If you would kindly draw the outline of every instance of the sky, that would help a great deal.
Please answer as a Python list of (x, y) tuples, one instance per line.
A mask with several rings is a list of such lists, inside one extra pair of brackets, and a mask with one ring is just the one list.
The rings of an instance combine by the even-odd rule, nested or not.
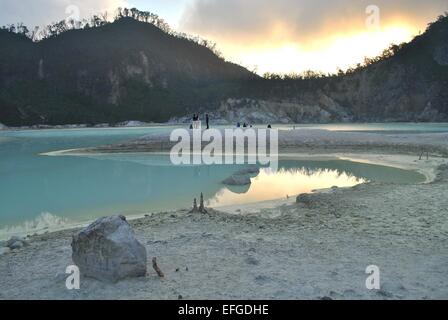
[(10, 23), (23, 22), (28, 26), (43, 25), (70, 17), (87, 17), (106, 10), (112, 13), (118, 7), (132, 7), (153, 12), (166, 20), (175, 30), (199, 36), (214, 41), (227, 60), (240, 64), (260, 74), (267, 72), (284, 73), (299, 73), (310, 70), (333, 73), (339, 68), (344, 70), (364, 61), (365, 57), (377, 56), (392, 43), (407, 42), (424, 30), (429, 23), (448, 10), (448, 0), (256, 0), (19, 0), (0, 0), (0, 26)]

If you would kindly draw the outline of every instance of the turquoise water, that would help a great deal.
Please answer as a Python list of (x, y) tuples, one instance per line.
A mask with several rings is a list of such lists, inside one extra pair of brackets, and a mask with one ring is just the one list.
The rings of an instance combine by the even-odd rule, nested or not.
[(416, 133), (414, 134), (423, 133), (437, 133), (448, 132), (448, 123), (349, 123), (347, 124), (300, 124), (276, 125), (276, 127), (287, 130), (303, 128), (322, 129), (333, 131), (339, 131), (354, 132), (359, 131), (383, 134), (404, 133)]
[[(48, 226), (54, 223), (75, 223), (93, 219), (100, 216), (119, 213), (128, 215), (190, 207), (193, 199), (203, 192), (206, 201), (213, 206), (227, 205), (282, 198), (319, 188), (354, 185), (368, 180), (399, 183), (418, 182), (425, 180), (423, 176), (415, 172), (374, 165), (338, 160), (317, 161), (281, 160), (279, 164), (280, 170), (274, 174), (263, 168), (258, 176), (254, 176), (250, 187), (226, 187), (220, 182), (243, 167), (238, 165), (202, 166), (171, 166), (168, 156), (142, 154), (108, 155), (81, 157), (60, 156), (56, 157), (42, 156), (38, 154), (57, 150), (87, 147), (124, 141), (159, 131), (168, 131), (173, 128), (166, 126), (147, 128), (87, 129), (24, 131), (0, 131), (0, 232), (10, 232), (24, 228), (29, 230)], [(17, 229), (10, 228), (19, 225)]]

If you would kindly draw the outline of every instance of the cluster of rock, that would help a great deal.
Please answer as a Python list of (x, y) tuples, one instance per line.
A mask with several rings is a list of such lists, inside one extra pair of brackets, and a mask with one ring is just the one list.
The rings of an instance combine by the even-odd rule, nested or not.
[(10, 252), (12, 250), (17, 250), (29, 245), (29, 244), (24, 238), (17, 236), (12, 236), (9, 240), (0, 244), (0, 256)]
[(306, 194), (301, 194), (297, 196), (296, 201), (297, 203), (301, 203), (308, 207), (312, 205), (314, 201), (315, 197), (313, 194), (308, 194), (304, 193)]
[(230, 98), (222, 102), (219, 108), (216, 112), (220, 118), (226, 119), (230, 123), (242, 122), (257, 124), (282, 123), (286, 124), (291, 123), (312, 123), (343, 122), (352, 120), (351, 113), (322, 92), (320, 91), (310, 97), (304, 96), (301, 100), (285, 99), (286, 100), (272, 99), (261, 100), (249, 99), (234, 99)]
[[(348, 122), (353, 120), (353, 117), (349, 111), (334, 100), (320, 91), (311, 97), (305, 97), (300, 101), (288, 99), (283, 100), (273, 99), (267, 99), (263, 100), (244, 98), (237, 99), (231, 98), (221, 101), (218, 109), (208, 111), (211, 123), (215, 125), (221, 125), (241, 123), (256, 124), (266, 124), (281, 123), (285, 124), (300, 123), (317, 123), (340, 122)], [(169, 123), (187, 123), (191, 122), (191, 116), (187, 115), (185, 116), (171, 119)]]
[(91, 277), (101, 281), (110, 282), (115, 282), (130, 277), (142, 277), (146, 275), (147, 267), (147, 257), (146, 248), (137, 240), (131, 227), (124, 216), (117, 215), (115, 216), (104, 217), (99, 219), (75, 235), (72, 240), (72, 260), (79, 268), (82, 276)]

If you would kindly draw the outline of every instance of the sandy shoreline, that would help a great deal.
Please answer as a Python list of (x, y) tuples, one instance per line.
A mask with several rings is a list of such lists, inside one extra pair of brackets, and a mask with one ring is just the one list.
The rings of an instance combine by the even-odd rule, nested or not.
[[(349, 188), (341, 188), (314, 193), (306, 203), (296, 203), (295, 197), (263, 203), (225, 207), (206, 215), (189, 214), (187, 210), (152, 215), (131, 221), (138, 238), (146, 247), (149, 257), (156, 257), (166, 277), (160, 280), (147, 262), (149, 273), (145, 278), (125, 280), (114, 285), (101, 283), (92, 279), (81, 279), (81, 290), (75, 292), (65, 289), (65, 268), (72, 263), (70, 241), (77, 229), (66, 230), (30, 237), (30, 246), (0, 256), (0, 299), (177, 299), (180, 295), (185, 299), (318, 299), (325, 297), (336, 299), (448, 299), (448, 279), (446, 275), (448, 263), (448, 169), (446, 155), (448, 144), (445, 134), (410, 135), (384, 139), (361, 136), (347, 144), (351, 136), (339, 137), (329, 143), (324, 134), (313, 135), (314, 142), (301, 137), (298, 142), (284, 148), (291, 157), (335, 157), (381, 164), (419, 171), (427, 177), (426, 183), (404, 185), (369, 183)], [(365, 288), (365, 268), (372, 264), (379, 265), (381, 272), (382, 290), (370, 291)], [(416, 152), (423, 147), (429, 148), (431, 155), (429, 160), (419, 160)]]

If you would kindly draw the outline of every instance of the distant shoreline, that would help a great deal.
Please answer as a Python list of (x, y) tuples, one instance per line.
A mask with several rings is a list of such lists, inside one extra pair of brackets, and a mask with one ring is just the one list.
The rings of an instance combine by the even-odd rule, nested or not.
[[(161, 122), (163, 123), (149, 122), (149, 123), (137, 121), (127, 121), (117, 124), (111, 124), (107, 123), (91, 125), (89, 124), (75, 124), (53, 125), (49, 125), (39, 124), (27, 126), (6, 126), (0, 127), (0, 131), (15, 131), (36, 130), (79, 129), (96, 129), (131, 128), (159, 127), (182, 126), (186, 126), (190, 123), (182, 120), (181, 122), (175, 121)], [(305, 126), (303, 127), (311, 126), (334, 125), (379, 125), (408, 124), (423, 125), (427, 124), (434, 125), (441, 125), (448, 124), (448, 122), (416, 122), (394, 121), (374, 122), (365, 121), (361, 122), (334, 122), (322, 123), (318, 122), (314, 123), (307, 122), (301, 123), (272, 123), (273, 126)], [(237, 124), (229, 123), (219, 123), (214, 125), (218, 127), (225, 126), (233, 127)], [(268, 124), (257, 123), (252, 124), (257, 127), (265, 126)], [(131, 124), (137, 122), (139, 124)]]

